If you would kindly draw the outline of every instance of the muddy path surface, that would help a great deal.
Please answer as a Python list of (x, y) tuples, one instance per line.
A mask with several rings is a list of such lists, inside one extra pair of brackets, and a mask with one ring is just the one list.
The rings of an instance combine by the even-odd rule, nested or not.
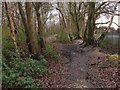
[(59, 52), (62, 56), (66, 57), (69, 61), (68, 72), (68, 76), (66, 80), (66, 86), (70, 88), (95, 88), (96, 86), (91, 84), (91, 83), (88, 79), (88, 62), (89, 58), (88, 60), (89, 57), (88, 52), (90, 52), (91, 48), (91, 47), (84, 48), (80, 48), (80, 47), (79, 43), (73, 43), (71, 44), (62, 44), (56, 45)]
[[(61, 58), (60, 58), (59, 62), (54, 62), (54, 63), (50, 61), (51, 64), (50, 65), (51, 73), (52, 71), (50, 78), (47, 78), (44, 82), (48, 84), (46, 85), (43, 87), (56, 88), (116, 88), (120, 84), (119, 80), (120, 79), (115, 77), (118, 76), (115, 74), (119, 72), (119, 71), (117, 67), (112, 67), (109, 62), (107, 62), (105, 61), (106, 57), (106, 54), (102, 52), (101, 52), (100, 48), (94, 48), (90, 47), (80, 48), (80, 42), (76, 42), (72, 43), (63, 44), (59, 43), (54, 43), (54, 46), (60, 55)], [(115, 81), (116, 82), (118, 83), (116, 85)], [(114, 79), (116, 78), (116, 80)]]

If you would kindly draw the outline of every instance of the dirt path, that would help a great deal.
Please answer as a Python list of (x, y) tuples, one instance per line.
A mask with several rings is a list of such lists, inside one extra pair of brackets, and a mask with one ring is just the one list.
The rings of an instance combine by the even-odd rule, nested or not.
[(88, 74), (87, 76), (88, 69), (87, 65), (88, 61), (88, 56), (86, 52), (89, 52), (87, 51), (91, 49), (89, 48), (85, 48), (83, 49), (79, 48), (79, 43), (75, 44), (69, 44), (59, 45), (59, 49), (58, 47), (60, 53), (69, 60), (69, 66), (68, 73), (68, 77), (66, 81), (66, 85), (67, 87), (76, 88), (94, 88), (94, 86), (87, 80)]
[[(106, 54), (102, 52), (101, 52), (99, 48), (94, 48), (90, 47), (82, 48), (79, 47), (81, 42), (79, 41), (76, 42), (67, 44), (55, 43), (54, 46), (57, 50), (60, 55), (60, 59), (59, 62), (51, 62), (51, 59), (50, 62), (50, 66), (49, 66), (51, 70), (51, 74), (50, 78), (46, 78), (45, 83), (48, 83), (43, 87), (56, 88), (114, 88), (119, 87), (119, 77), (115, 74), (119, 73), (119, 72), (118, 68), (113, 66), (108, 62), (107, 62), (105, 58), (106, 58)], [(117, 85), (116, 83), (117, 81)]]
[(93, 87), (87, 80), (87, 71), (88, 69), (86, 64), (87, 62), (87, 58), (85, 54), (78, 53), (74, 53), (74, 55), (72, 59), (71, 60), (70, 66), (69, 69), (69, 75), (70, 75), (67, 82), (68, 82), (68, 87), (77, 88), (93, 88)]

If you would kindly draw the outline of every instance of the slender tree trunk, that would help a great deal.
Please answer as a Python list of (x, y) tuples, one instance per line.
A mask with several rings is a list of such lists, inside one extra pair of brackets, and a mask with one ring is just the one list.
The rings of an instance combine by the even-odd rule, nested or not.
[(4, 27), (5, 23), (5, 13), (4, 15), (5, 11), (4, 4), (2, 1), (2, 24)]
[(11, 10), (9, 6), (8, 2), (5, 2), (6, 13), (9, 23), (10, 30), (12, 39), (13, 39), (13, 42), (15, 46), (16, 51), (19, 55), (18, 48), (16, 40), (15, 32), (14, 21), (12, 15)]
[(74, 11), (75, 17), (74, 15), (75, 21), (75, 23), (77, 31), (77, 35), (76, 39), (81, 39), (80, 32), (79, 23), (78, 18), (78, 14), (76, 10), (77, 10), (77, 7), (75, 2), (74, 4)]
[(63, 28), (66, 32), (65, 28), (66, 30), (67, 26), (66, 24), (64, 15), (60, 6), (60, 3), (57, 3), (58, 7), (59, 8), (56, 8), (59, 12), (61, 16)]
[(26, 42), (28, 46), (29, 53), (32, 54), (32, 48), (31, 50), (32, 47), (30, 43), (30, 38), (29, 31), (26, 18), (25, 15), (25, 13), (22, 7), (22, 5), (19, 1), (18, 3), (18, 6), (22, 20), (23, 25), (25, 30), (26, 38)]
[(44, 50), (45, 48), (45, 46), (43, 38), (43, 33), (42, 35), (43, 28), (41, 20), (39, 11), (40, 7), (40, 3), (35, 3), (34, 6), (37, 18), (38, 25), (38, 29), (39, 41), (41, 48), (41, 52), (43, 48)]
[[(73, 5), (73, 11), (72, 8), (72, 3), (70, 2), (68, 6), (69, 12), (71, 16), (71, 18), (75, 27), (76, 32), (75, 33), (76, 37), (75, 35), (75, 39), (81, 39), (80, 30), (80, 26), (78, 25), (82, 23), (78, 23), (82, 21), (79, 21), (79, 14), (78, 16), (79, 12), (78, 14), (79, 10), (77, 9), (76, 1)], [(76, 11), (78, 10), (78, 12)]]

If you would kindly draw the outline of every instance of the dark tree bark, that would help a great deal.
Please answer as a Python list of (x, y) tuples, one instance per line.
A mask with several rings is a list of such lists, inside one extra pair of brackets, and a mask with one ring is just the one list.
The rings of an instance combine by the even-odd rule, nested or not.
[(81, 39), (80, 32), (79, 22), (78, 18), (78, 14), (76, 10), (77, 10), (77, 7), (75, 2), (74, 4), (74, 10), (75, 18), (74, 16), (75, 20), (75, 23), (77, 31), (77, 35), (76, 39)]
[(89, 2), (88, 5), (89, 5), (88, 14), (88, 18), (85, 31), (84, 36), (84, 42), (86, 42), (86, 45), (95, 45), (94, 31), (95, 29), (95, 2)]

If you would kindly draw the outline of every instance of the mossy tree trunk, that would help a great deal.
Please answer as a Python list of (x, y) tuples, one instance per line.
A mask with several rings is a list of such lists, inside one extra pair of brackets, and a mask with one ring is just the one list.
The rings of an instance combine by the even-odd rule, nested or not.
[(89, 5), (88, 12), (88, 17), (86, 25), (85, 31), (84, 35), (85, 33), (84, 38), (84, 42), (86, 42), (86, 45), (95, 45), (94, 31), (95, 29), (95, 2), (89, 2), (88, 5)]

